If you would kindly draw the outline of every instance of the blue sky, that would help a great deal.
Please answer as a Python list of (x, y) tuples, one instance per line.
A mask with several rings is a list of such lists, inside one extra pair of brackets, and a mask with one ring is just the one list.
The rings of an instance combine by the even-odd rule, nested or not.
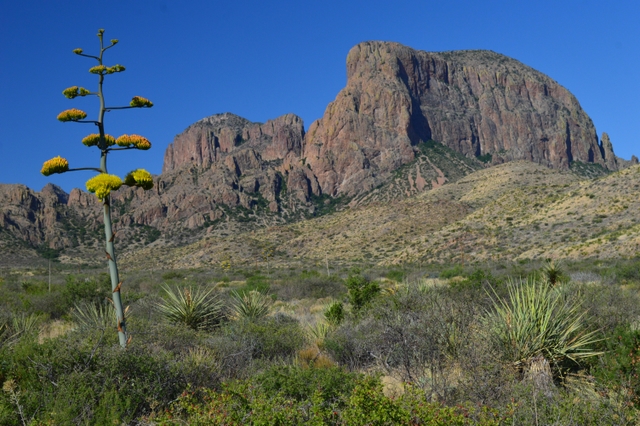
[(60, 92), (67, 87), (77, 85), (94, 89), (97, 78), (86, 71), (95, 61), (74, 55), (71, 51), (79, 46), (88, 53), (97, 52), (97, 29), (105, 28), (105, 39), (117, 38), (121, 42), (105, 54), (105, 65), (123, 64), (128, 71), (107, 77), (104, 89), (108, 105), (125, 105), (136, 94), (154, 101), (153, 109), (114, 111), (106, 115), (106, 132), (116, 136), (125, 133), (143, 134), (154, 144), (150, 152), (126, 151), (110, 155), (109, 171), (122, 176), (138, 166), (160, 174), (165, 147), (190, 124), (214, 113), (231, 112), (260, 123), (289, 112), (302, 116), (306, 128), (321, 115), (346, 82), (345, 59), (350, 48), (364, 40), (396, 41), (420, 50), (488, 49), (507, 55), (549, 75), (574, 94), (593, 120), (598, 133), (609, 132), (616, 154), (627, 159), (640, 153), (638, 136), (640, 81), (640, 1), (461, 1), (372, 0), (230, 1), (114, 0), (103, 2), (88, 0), (0, 1), (0, 183), (22, 183), (38, 191), (49, 181), (69, 190), (83, 185), (92, 172), (79, 172), (43, 177), (39, 172), (43, 161), (58, 155), (68, 158), (72, 167), (97, 166), (100, 156), (96, 148), (85, 148), (79, 141), (96, 128), (90, 124), (60, 123), (55, 118), (60, 111), (76, 106), (95, 117), (98, 107), (96, 97), (65, 99)]

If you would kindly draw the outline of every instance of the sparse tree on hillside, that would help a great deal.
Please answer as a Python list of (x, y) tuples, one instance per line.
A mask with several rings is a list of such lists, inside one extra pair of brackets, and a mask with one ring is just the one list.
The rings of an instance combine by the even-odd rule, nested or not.
[(113, 296), (112, 301), (115, 307), (118, 333), (120, 345), (125, 348), (130, 339), (126, 331), (125, 312), (123, 308), (120, 293), (122, 284), (120, 280), (116, 260), (110, 208), (110, 192), (118, 189), (123, 185), (140, 187), (146, 190), (153, 188), (153, 179), (149, 172), (143, 169), (132, 170), (123, 180), (118, 176), (107, 173), (107, 157), (110, 152), (133, 149), (148, 150), (151, 146), (150, 142), (142, 136), (125, 134), (116, 138), (104, 132), (104, 113), (114, 110), (134, 108), (150, 108), (154, 104), (147, 99), (135, 95), (128, 106), (106, 106), (103, 91), (103, 83), (106, 75), (122, 72), (126, 69), (123, 65), (104, 66), (103, 61), (104, 52), (117, 44), (118, 40), (114, 39), (110, 40), (110, 45), (104, 47), (103, 36), (104, 30), (100, 29), (97, 35), (100, 41), (100, 50), (97, 56), (85, 54), (82, 49), (72, 50), (75, 54), (96, 60), (98, 64), (90, 68), (89, 72), (98, 76), (97, 91), (91, 91), (82, 87), (73, 86), (63, 90), (63, 95), (70, 99), (87, 96), (97, 96), (99, 100), (99, 112), (96, 120), (85, 120), (87, 116), (85, 112), (75, 108), (64, 111), (57, 116), (58, 120), (65, 122), (88, 123), (94, 124), (98, 129), (98, 133), (90, 134), (81, 140), (86, 147), (97, 147), (101, 154), (99, 167), (70, 168), (67, 160), (59, 156), (45, 162), (40, 173), (46, 176), (56, 173), (84, 170), (94, 171), (99, 173), (86, 182), (87, 190), (96, 194), (103, 204), (106, 244), (105, 251), (109, 267)]

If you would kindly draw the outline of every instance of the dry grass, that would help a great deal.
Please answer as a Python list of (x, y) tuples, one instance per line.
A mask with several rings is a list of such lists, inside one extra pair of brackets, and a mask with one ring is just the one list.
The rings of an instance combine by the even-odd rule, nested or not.
[(640, 220), (636, 213), (640, 208), (639, 165), (595, 179), (585, 179), (571, 172), (551, 169), (529, 162), (512, 162), (471, 173), (455, 182), (391, 203), (369, 204), (314, 219), (248, 231), (236, 226), (223, 238), (210, 236), (190, 245), (177, 248), (145, 248), (135, 258), (152, 259), (174, 268), (201, 267), (216, 267), (224, 255), (235, 264), (264, 266), (258, 255), (266, 243), (277, 247), (273, 264), (290, 264), (294, 262), (314, 262), (321, 267), (342, 262), (368, 262), (386, 265), (407, 262), (463, 262), (531, 258), (575, 258), (594, 257), (605, 258), (634, 256), (640, 248)]

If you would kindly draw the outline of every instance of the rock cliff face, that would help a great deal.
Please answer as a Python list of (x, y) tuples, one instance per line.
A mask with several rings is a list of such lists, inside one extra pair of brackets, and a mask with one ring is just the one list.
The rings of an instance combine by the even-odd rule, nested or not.
[[(118, 237), (135, 245), (153, 242), (162, 231), (167, 240), (179, 244), (234, 221), (267, 224), (299, 219), (331, 210), (335, 198), (354, 206), (390, 202), (455, 181), (488, 165), (523, 159), (556, 168), (568, 168), (572, 162), (594, 163), (612, 171), (632, 163), (616, 158), (606, 132), (599, 143), (593, 124), (574, 96), (552, 79), (510, 58), (488, 51), (468, 51), (433, 53), (418, 51), (396, 43), (366, 42), (355, 46), (347, 56), (347, 85), (306, 133), (301, 119), (291, 113), (263, 123), (254, 123), (229, 113), (210, 116), (191, 125), (170, 144), (165, 153), (163, 173), (156, 178), (153, 191), (123, 188), (112, 195), (113, 216)], [(101, 208), (95, 197), (75, 189), (69, 195), (49, 184), (38, 194), (21, 185), (0, 185), (0, 231), (4, 231), (34, 246), (45, 245), (54, 249), (87, 245), (98, 249), (101, 244)]]
[(467, 156), (491, 155), (494, 163), (516, 160), (527, 160), (557, 168), (567, 168), (572, 161), (600, 164), (612, 170), (616, 170), (611, 144), (600, 145), (592, 122), (571, 93), (550, 78), (517, 61), (491, 51), (466, 51), (435, 53), (417, 51), (397, 43), (365, 42), (354, 47), (347, 56), (347, 85), (327, 108), (323, 117), (310, 126), (306, 139), (304, 154), (318, 180), (323, 192), (331, 194), (355, 194), (374, 187), (397, 167), (412, 160), (414, 155), (413, 147), (421, 140), (433, 139)]

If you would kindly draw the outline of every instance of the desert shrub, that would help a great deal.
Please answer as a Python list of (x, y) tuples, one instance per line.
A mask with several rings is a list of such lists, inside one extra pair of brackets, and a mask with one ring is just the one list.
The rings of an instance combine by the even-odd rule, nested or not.
[(339, 277), (334, 275), (330, 276), (306, 273), (301, 275), (298, 279), (289, 279), (277, 286), (274, 286), (274, 291), (279, 300), (287, 300), (309, 298), (315, 298), (336, 297), (346, 291), (345, 287), (342, 281)]
[(339, 325), (344, 320), (345, 316), (344, 306), (343, 306), (342, 302), (336, 301), (331, 303), (324, 313), (324, 317), (330, 324), (335, 325)]
[(106, 274), (101, 274), (96, 277), (77, 277), (73, 275), (69, 275), (63, 288), (62, 293), (70, 308), (75, 304), (80, 302), (97, 303), (103, 302), (106, 298), (111, 296), (111, 285), (109, 276)]
[(354, 313), (358, 313), (361, 309), (371, 302), (380, 292), (379, 284), (370, 280), (357, 271), (350, 274), (346, 280), (346, 286), (348, 290), (348, 296)]
[(165, 286), (164, 289), (166, 299), (158, 303), (157, 308), (164, 318), (173, 323), (182, 323), (196, 330), (205, 329), (209, 329), (218, 324), (222, 316), (222, 303), (217, 294), (214, 294), (215, 287), (208, 290), (197, 288), (187, 288), (171, 290), (170, 288)]
[(471, 290), (477, 290), (488, 287), (490, 285), (495, 285), (498, 281), (490, 272), (482, 269), (475, 269), (474, 271), (463, 279), (459, 281), (451, 281), (451, 286), (452, 288), (464, 291)]
[(640, 323), (640, 296), (636, 290), (628, 288), (622, 287), (616, 284), (596, 284), (583, 285), (577, 284), (567, 286), (567, 291), (581, 298), (585, 310), (588, 311), (588, 316), (584, 319), (590, 328), (600, 330), (603, 336), (611, 336), (617, 328), (630, 326)]
[(283, 314), (277, 314), (271, 317), (267, 317), (258, 322), (243, 320), (230, 323), (220, 332), (232, 340), (241, 341), (244, 347), (243, 351), (247, 351), (252, 359), (265, 359), (269, 360), (282, 359), (292, 359), (305, 342), (304, 333), (297, 320)]
[(406, 275), (404, 271), (397, 269), (393, 269), (384, 274), (385, 278), (398, 282), (402, 282)]
[(409, 412), (396, 401), (385, 396), (382, 390), (382, 385), (377, 377), (365, 377), (355, 388), (350, 396), (347, 408), (343, 411), (342, 416), (345, 423), (351, 425), (392, 425), (409, 424), (411, 417)]
[(251, 378), (251, 383), (255, 386), (260, 386), (266, 394), (275, 394), (280, 393), (284, 396), (299, 401), (311, 400), (316, 392), (321, 392), (323, 400), (340, 407), (344, 402), (344, 396), (351, 394), (357, 382), (362, 376), (357, 373), (350, 373), (338, 367), (320, 368), (302, 368), (295, 366), (273, 366)]
[(447, 269), (443, 270), (440, 274), (439, 277), (443, 279), (448, 279), (459, 276), (463, 276), (464, 272), (463, 268), (459, 265), (455, 265), (454, 267)]
[(264, 293), (268, 293), (270, 289), (269, 278), (259, 274), (258, 274), (247, 277), (246, 281), (244, 286), (238, 290), (238, 293), (247, 293), (253, 291)]
[(172, 271), (174, 270), (170, 271), (169, 271), (162, 274), (162, 279), (165, 280), (171, 280), (180, 279), (184, 278), (184, 274), (178, 271)]
[[(116, 335), (99, 332), (83, 336), (78, 333), (72, 333), (61, 338), (45, 340), (41, 345), (34, 340), (22, 340), (13, 347), (1, 349), (0, 380), (4, 381), (13, 379), (18, 390), (22, 392), (21, 402), (26, 418), (34, 418), (39, 423), (64, 424), (98, 424), (129, 423), (141, 415), (150, 413), (152, 405), (164, 405), (175, 398), (183, 387), (179, 374), (171, 370), (169, 362), (163, 353), (151, 353), (144, 347), (130, 347), (124, 352), (117, 344)], [(5, 400), (0, 400), (0, 404), (5, 404)]]
[(630, 405), (640, 408), (640, 330), (634, 329), (628, 326), (618, 326), (609, 338), (604, 341), (605, 353), (594, 362), (591, 372), (595, 378), (613, 392), (624, 397)]

